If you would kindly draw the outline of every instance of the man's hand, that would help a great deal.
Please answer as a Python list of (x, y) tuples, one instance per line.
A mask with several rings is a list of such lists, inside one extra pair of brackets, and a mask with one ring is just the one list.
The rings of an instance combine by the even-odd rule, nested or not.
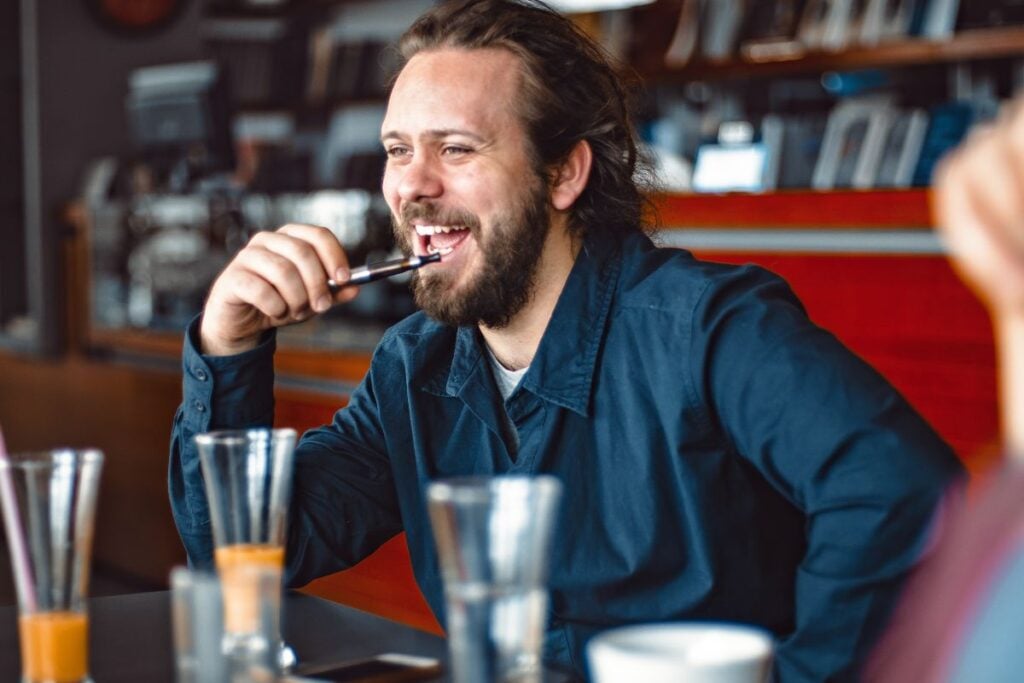
[(327, 228), (298, 224), (288, 224), (274, 232), (260, 232), (237, 254), (213, 284), (204, 309), (200, 330), (202, 352), (211, 355), (227, 355), (239, 353), (255, 347), (262, 333), (268, 329), (303, 321), (327, 310), (334, 304), (352, 300), (359, 288), (347, 287), (332, 295), (328, 288), (327, 279), (345, 282), (349, 276), (349, 266), (345, 252), (333, 234)]
[(1016, 317), (1024, 319), (1024, 98), (1008, 106), (997, 123), (977, 129), (960, 149), (945, 159), (937, 175), (935, 198), (936, 220), (949, 248), (955, 265), (963, 277), (989, 306), (995, 318)]

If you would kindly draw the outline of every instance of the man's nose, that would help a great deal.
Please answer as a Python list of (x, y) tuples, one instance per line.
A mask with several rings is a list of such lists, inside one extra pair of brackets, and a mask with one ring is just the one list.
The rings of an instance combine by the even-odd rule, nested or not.
[(425, 154), (421, 154), (414, 158), (405, 168), (398, 186), (399, 197), (407, 202), (439, 197), (443, 190), (443, 184), (435, 161)]

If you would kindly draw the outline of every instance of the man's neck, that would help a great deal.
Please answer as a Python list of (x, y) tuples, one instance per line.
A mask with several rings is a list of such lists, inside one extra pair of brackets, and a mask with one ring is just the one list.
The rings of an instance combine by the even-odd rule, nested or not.
[(536, 272), (534, 285), (529, 302), (503, 328), (491, 328), (484, 325), (478, 326), (485, 341), (498, 361), (507, 369), (516, 370), (527, 367), (532, 362), (579, 251), (579, 244), (572, 238), (564, 225), (552, 225)]

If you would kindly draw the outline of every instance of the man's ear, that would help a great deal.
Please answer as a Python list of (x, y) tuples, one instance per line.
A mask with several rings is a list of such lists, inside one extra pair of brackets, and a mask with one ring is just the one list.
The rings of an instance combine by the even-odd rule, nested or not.
[(555, 170), (551, 192), (551, 203), (556, 210), (564, 211), (570, 208), (586, 187), (591, 169), (593, 153), (589, 144), (585, 139), (577, 143), (563, 163)]

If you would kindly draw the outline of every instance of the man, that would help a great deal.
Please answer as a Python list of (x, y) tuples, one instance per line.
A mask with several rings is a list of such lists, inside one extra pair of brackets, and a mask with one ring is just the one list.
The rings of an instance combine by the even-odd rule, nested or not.
[[(414, 289), (420, 312), (385, 333), (365, 379), (330, 425), (308, 432), (298, 447), (288, 554), (289, 579), (294, 585), (352, 565), (404, 529), (418, 583), (443, 624), (442, 588), (422, 490), (428, 480), (453, 475), (548, 472), (562, 479), (565, 493), (552, 556), (551, 611), (545, 648), (546, 661), (582, 671), (582, 649), (589, 635), (616, 624), (673, 619), (724, 619), (760, 624), (779, 635), (777, 673), (783, 682), (851, 678), (921, 545), (933, 506), (959, 469), (953, 454), (892, 388), (828, 334), (811, 324), (784, 282), (761, 270), (700, 263), (683, 251), (656, 249), (641, 228), (643, 198), (634, 181), (637, 148), (623, 90), (603, 55), (565, 19), (545, 8), (501, 0), (442, 4), (417, 21), (400, 42), (404, 63), (391, 92), (381, 138), (389, 159), (382, 184), (400, 244), (417, 255), (440, 250), (444, 260), (417, 271)], [(208, 518), (192, 435), (201, 430), (271, 423), (273, 329), (329, 308), (328, 276), (347, 277), (344, 251), (323, 228), (290, 225), (255, 237), (215, 282), (200, 322), (189, 329), (185, 354), (185, 400), (177, 417), (171, 455), (171, 494), (179, 529), (194, 563), (211, 560)]]

